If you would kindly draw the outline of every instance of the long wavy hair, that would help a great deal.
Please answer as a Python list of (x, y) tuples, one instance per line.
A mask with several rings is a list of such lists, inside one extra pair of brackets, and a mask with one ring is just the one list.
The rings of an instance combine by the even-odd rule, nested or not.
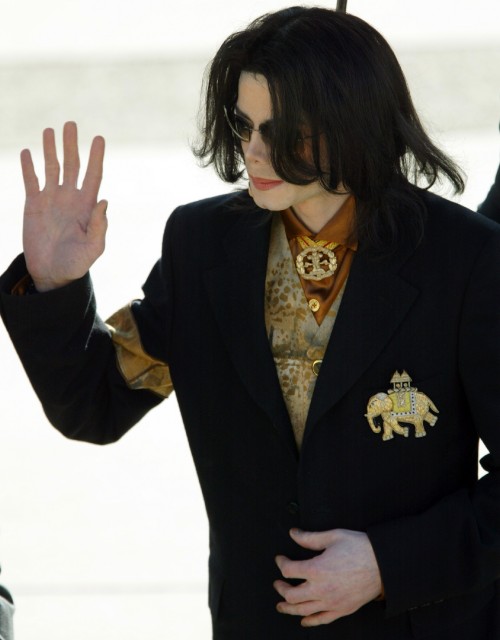
[[(354, 233), (362, 245), (392, 247), (396, 244), (400, 223), (413, 226), (422, 233), (424, 209), (418, 189), (430, 187), (443, 178), (448, 179), (456, 192), (463, 192), (464, 181), (460, 171), (453, 161), (434, 145), (424, 130), (413, 105), (404, 75), (394, 53), (384, 38), (371, 26), (356, 16), (322, 8), (292, 7), (259, 17), (245, 29), (226, 38), (210, 64), (205, 81), (205, 95), (200, 124), (201, 138), (193, 150), (204, 166), (212, 164), (220, 177), (230, 183), (238, 182), (244, 171), (241, 146), (228, 125), (224, 111), (231, 113), (237, 103), (239, 75), (244, 71), (263, 75), (267, 80), (271, 97), (273, 118), (273, 143), (270, 149), (271, 162), (277, 175), (287, 182), (303, 186), (317, 180), (329, 192), (335, 193), (339, 185), (345, 185), (356, 198), (356, 216)], [(297, 152), (297, 133), (305, 123), (311, 135), (311, 153), (306, 156)]]

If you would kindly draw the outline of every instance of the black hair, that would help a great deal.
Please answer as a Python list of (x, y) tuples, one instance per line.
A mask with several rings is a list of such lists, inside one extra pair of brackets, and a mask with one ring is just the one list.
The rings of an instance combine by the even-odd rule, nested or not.
[[(233, 183), (240, 179), (244, 169), (240, 144), (233, 134), (225, 118), (224, 109), (231, 113), (237, 101), (239, 76), (244, 71), (263, 75), (267, 80), (271, 97), (275, 138), (270, 150), (272, 165), (277, 175), (287, 182), (302, 185), (318, 180), (326, 190), (335, 193), (339, 185), (345, 185), (356, 198), (356, 227), (354, 231), (361, 244), (389, 246), (395, 244), (399, 219), (396, 208), (415, 215), (405, 216), (405, 224), (411, 219), (422, 232), (423, 209), (416, 186), (428, 188), (443, 176), (450, 181), (457, 193), (464, 190), (464, 181), (457, 165), (433, 144), (423, 129), (412, 102), (403, 72), (390, 46), (376, 30), (356, 16), (318, 7), (292, 7), (259, 17), (244, 30), (233, 34), (224, 41), (208, 68), (200, 145), (193, 150), (205, 165), (213, 164), (218, 175), (225, 181)], [(306, 158), (297, 151), (297, 132), (305, 122), (311, 134), (312, 154)]]

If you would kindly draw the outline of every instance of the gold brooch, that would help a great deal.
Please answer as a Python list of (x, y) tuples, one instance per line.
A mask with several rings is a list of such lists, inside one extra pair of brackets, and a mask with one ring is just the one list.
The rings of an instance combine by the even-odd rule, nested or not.
[(337, 260), (333, 249), (340, 243), (321, 241), (315, 241), (306, 236), (298, 236), (297, 240), (302, 248), (302, 250), (296, 258), (296, 268), (300, 276), (304, 279), (318, 281), (330, 276), (334, 275), (337, 268)]
[(412, 424), (415, 428), (415, 437), (422, 437), (426, 435), (424, 425), (426, 421), (431, 427), (436, 424), (438, 417), (431, 412), (440, 413), (431, 399), (411, 385), (412, 379), (405, 370), (400, 374), (397, 370), (391, 378), (392, 388), (386, 393), (381, 392), (376, 394), (369, 399), (365, 416), (374, 433), (381, 433), (381, 427), (375, 423), (375, 419), (382, 418), (383, 440), (391, 440), (394, 433), (408, 437), (409, 433), (408, 427), (400, 425), (400, 422), (404, 424)]

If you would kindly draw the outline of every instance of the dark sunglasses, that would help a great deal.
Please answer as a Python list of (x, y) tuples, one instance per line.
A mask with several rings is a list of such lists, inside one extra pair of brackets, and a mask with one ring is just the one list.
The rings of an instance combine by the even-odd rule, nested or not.
[[(230, 115), (224, 105), (224, 112), (227, 123), (235, 137), (241, 141), (246, 142), (250, 142), (252, 133), (256, 130), (260, 134), (264, 143), (269, 146), (272, 146), (275, 140), (276, 134), (272, 122), (269, 122), (261, 124), (258, 129), (252, 128), (247, 120), (233, 111)], [(301, 136), (298, 132), (297, 134), (296, 142), (298, 143), (313, 136)]]
[(270, 123), (264, 123), (257, 129), (253, 129), (250, 125), (248, 121), (234, 112), (230, 116), (225, 106), (224, 107), (224, 112), (226, 120), (233, 134), (241, 141), (246, 142), (250, 142), (252, 132), (257, 131), (259, 132), (265, 144), (271, 145), (275, 137), (272, 124)]

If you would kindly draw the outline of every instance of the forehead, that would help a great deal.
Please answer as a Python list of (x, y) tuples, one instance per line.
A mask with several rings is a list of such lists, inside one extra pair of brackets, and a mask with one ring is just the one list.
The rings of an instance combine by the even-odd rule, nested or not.
[(270, 119), (272, 115), (272, 104), (268, 84), (266, 78), (262, 75), (244, 71), (240, 75), (238, 87), (238, 93), (237, 104), (238, 110), (248, 117), (253, 123), (257, 125)]

